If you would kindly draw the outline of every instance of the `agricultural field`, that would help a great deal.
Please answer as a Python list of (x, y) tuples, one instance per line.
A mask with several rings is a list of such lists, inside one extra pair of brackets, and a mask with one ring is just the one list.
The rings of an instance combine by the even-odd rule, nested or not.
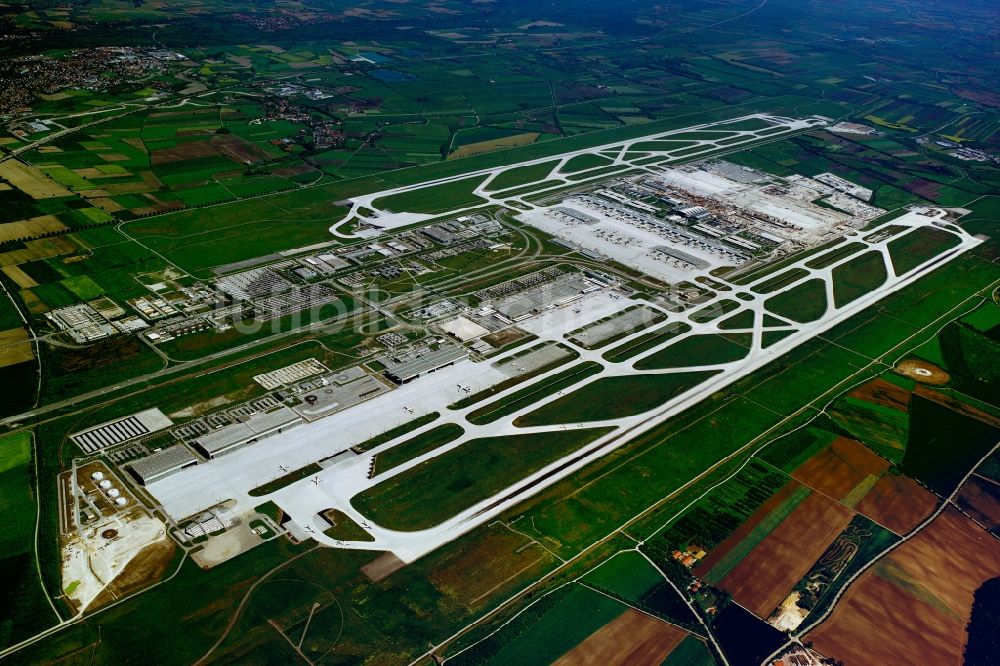
[[(1000, 575), (1000, 552), (993, 539), (986, 535), (970, 520), (954, 509), (947, 509), (915, 538), (901, 546), (866, 572), (849, 590), (826, 623), (806, 635), (818, 651), (845, 660), (896, 658), (902, 649), (906, 659), (930, 659), (940, 663), (960, 661), (964, 650), (965, 636), (964, 628), (970, 618), (974, 593), (985, 581)], [(942, 562), (938, 555), (941, 548), (949, 548), (961, 556), (949, 561), (945, 571), (937, 571)], [(865, 618), (880, 617), (881, 630), (877, 637), (867, 627)], [(905, 622), (896, 621), (890, 609), (908, 608)]]
[(3, 640), (8, 644), (35, 633), (52, 612), (47, 606), (36, 570), (33, 536), (36, 511), (36, 492), (32, 483), (32, 438), (24, 433), (0, 437), (0, 484), (3, 513), (8, 517), (6, 529), (0, 542), (2, 548), (4, 568), (9, 574), (5, 579), (2, 597), (4, 622), (0, 625)]

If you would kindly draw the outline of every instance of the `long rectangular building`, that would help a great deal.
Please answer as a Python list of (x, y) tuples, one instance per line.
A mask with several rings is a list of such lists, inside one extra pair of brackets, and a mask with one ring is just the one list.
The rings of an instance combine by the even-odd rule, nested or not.
[(301, 422), (303, 418), (287, 407), (283, 406), (275, 410), (255, 414), (244, 420), (212, 431), (195, 439), (192, 443), (202, 454), (211, 459), (232, 451), (245, 445), (253, 443), (266, 436), (280, 432)]
[(154, 408), (101, 424), (70, 435), (71, 439), (87, 454), (91, 454), (106, 448), (172, 426), (173, 422), (158, 409)]
[(132, 473), (139, 481), (144, 486), (166, 477), (183, 469), (198, 464), (198, 458), (184, 445), (179, 444), (161, 450), (146, 457), (130, 463), (129, 467)]
[(462, 347), (450, 344), (443, 344), (437, 349), (423, 348), (419, 350), (410, 350), (397, 355), (386, 355), (378, 359), (385, 367), (385, 375), (393, 381), (399, 384), (406, 383), (418, 377), (467, 358), (468, 352)]

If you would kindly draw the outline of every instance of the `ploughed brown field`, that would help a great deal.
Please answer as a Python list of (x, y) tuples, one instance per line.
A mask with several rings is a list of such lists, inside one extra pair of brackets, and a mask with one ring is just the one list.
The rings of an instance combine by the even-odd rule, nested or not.
[(953, 410), (992, 425), (1000, 427), (1000, 419), (968, 404), (950, 397), (932, 389), (922, 386), (917, 386), (914, 390), (914, 394), (932, 401), (936, 402)]
[(924, 488), (908, 476), (887, 474), (882, 476), (876, 484), (854, 508), (875, 522), (900, 535), (904, 535), (913, 529), (935, 509), (938, 500), (935, 495)]
[(847, 526), (854, 514), (851, 510), (821, 494), (813, 492), (722, 579), (720, 586), (731, 594), (736, 601), (760, 617), (768, 617), (812, 566), (838, 534)]
[(842, 500), (871, 476), (878, 477), (889, 467), (889, 462), (855, 440), (839, 437), (827, 447), (801, 464), (793, 471), (792, 476), (806, 485), (837, 500)]
[(756, 527), (770, 513), (791, 495), (795, 490), (802, 486), (797, 482), (791, 479), (759, 507), (749, 518), (718, 545), (712, 549), (697, 567), (696, 575), (703, 577)]
[(554, 662), (555, 666), (658, 666), (681, 641), (687, 636), (688, 632), (632, 609), (630, 609), (593, 633), (570, 651)]
[(867, 402), (884, 406), (906, 412), (909, 407), (910, 391), (882, 379), (876, 379), (858, 387), (850, 392), (850, 396)]
[(968, 622), (975, 590), (986, 580), (1000, 575), (1000, 543), (955, 509), (948, 508), (926, 528), (867, 571), (853, 583), (826, 622), (805, 636), (820, 653), (848, 664), (962, 664)]
[(974, 519), (988, 529), (993, 529), (1000, 526), (1000, 483), (973, 475), (961, 490), (957, 499), (958, 504)]

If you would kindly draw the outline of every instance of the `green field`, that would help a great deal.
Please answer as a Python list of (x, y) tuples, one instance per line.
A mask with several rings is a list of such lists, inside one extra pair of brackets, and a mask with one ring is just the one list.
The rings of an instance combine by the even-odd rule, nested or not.
[(718, 372), (703, 371), (611, 377), (601, 378), (516, 419), (515, 424), (524, 427), (580, 422), (602, 421), (640, 414), (663, 404), (674, 397), (712, 377)]
[(663, 576), (641, 555), (634, 551), (626, 551), (617, 554), (586, 575), (582, 580), (591, 585), (616, 594), (634, 603), (640, 602), (646, 594), (664, 582)]
[(28, 433), (22, 432), (0, 438), (0, 510), (5, 518), (5, 528), (0, 535), (0, 559), (5, 575), (0, 591), (0, 639), (5, 645), (27, 637), (44, 627), (52, 618), (52, 612), (47, 607), (35, 568), (34, 538), (36, 507), (32, 481), (32, 439)]
[(994, 426), (919, 396), (914, 396), (911, 402), (911, 418), (908, 441), (901, 465), (903, 471), (917, 479), (942, 496), (947, 496), (954, 490), (958, 483), (983, 455), (1000, 442), (1000, 429)]
[(556, 165), (556, 160), (528, 166), (508, 169), (497, 175), (490, 183), (488, 188), (491, 192), (535, 183), (545, 178)]
[(446, 453), (428, 460), (360, 493), (351, 500), (354, 507), (385, 528), (412, 531), (430, 528), (538, 470), (552, 462), (571, 453), (612, 430), (608, 428), (586, 429), (470, 440)]
[(509, 664), (550, 663), (570, 650), (591, 634), (628, 609), (624, 604), (579, 585), (571, 584), (540, 600), (521, 617), (510, 624), (502, 631), (448, 662), (456, 665), (487, 664), (496, 665)]
[(601, 357), (611, 362), (619, 363), (661, 345), (670, 340), (691, 330), (691, 326), (685, 323), (671, 322), (664, 326), (653, 330), (605, 352)]
[(316, 474), (322, 470), (322, 467), (314, 463), (292, 471), (270, 482), (249, 490), (247, 494), (251, 497), (261, 497), (272, 493), (305, 478)]
[(883, 284), (888, 278), (886, 266), (881, 252), (871, 251), (854, 258), (836, 267), (832, 272), (834, 301), (835, 307), (840, 307), (865, 295)]
[(810, 275), (810, 272), (802, 268), (794, 268), (783, 272), (773, 277), (768, 278), (752, 286), (750, 291), (760, 294), (766, 294), (792, 284)]
[(931, 227), (924, 226), (916, 229), (905, 235), (890, 242), (888, 248), (894, 271), (897, 276), (906, 274), (927, 260), (960, 243), (959, 238), (951, 233)]
[(473, 194), (473, 190), (484, 181), (484, 177), (471, 177), (440, 185), (421, 188), (376, 199), (373, 204), (381, 209), (394, 212), (431, 213), (440, 213), (485, 203), (485, 199)]
[(769, 311), (777, 315), (799, 323), (808, 323), (820, 319), (827, 309), (825, 282), (817, 277), (802, 283), (765, 301), (765, 305)]
[(438, 426), (422, 434), (397, 444), (376, 456), (374, 467), (375, 475), (384, 472), (457, 439), (464, 434), (464, 429), (457, 424), (447, 423)]
[(633, 366), (639, 370), (645, 370), (675, 368), (735, 362), (744, 358), (748, 353), (752, 338), (751, 334), (700, 334), (687, 337), (637, 361)]

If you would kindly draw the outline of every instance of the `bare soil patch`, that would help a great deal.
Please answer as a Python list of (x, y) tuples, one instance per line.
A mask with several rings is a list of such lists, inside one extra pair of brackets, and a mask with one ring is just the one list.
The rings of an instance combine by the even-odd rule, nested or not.
[(2, 270), (5, 275), (13, 281), (20, 289), (27, 289), (37, 286), (37, 282), (30, 276), (17, 266), (5, 266)]
[(160, 149), (151, 154), (151, 165), (158, 165), (180, 161), (201, 158), (218, 156), (218, 152), (213, 146), (210, 140), (192, 141), (183, 143), (167, 148)]
[(643, 665), (658, 666), (681, 641), (687, 636), (688, 632), (632, 609), (628, 610), (596, 631), (570, 651), (554, 662), (555, 666), (639, 666)]
[(35, 358), (27, 330), (22, 327), (19, 327), (0, 332), (0, 368), (31, 361)]
[(526, 334), (518, 329), (508, 328), (483, 336), (482, 340), (496, 348), (502, 347), (525, 336)]
[(0, 224), (0, 242), (4, 242), (19, 239), (39, 237), (49, 233), (63, 231), (68, 227), (54, 215), (42, 215), (18, 221)]
[(0, 177), (18, 189), (35, 199), (72, 196), (71, 192), (40, 172), (13, 159), (9, 159), (0, 163)]
[(976, 476), (973, 476), (963, 487), (957, 499), (959, 506), (975, 520), (987, 528), (993, 530), (1000, 526), (1000, 485), (991, 480)]
[(121, 573), (88, 605), (87, 610), (91, 611), (158, 582), (167, 572), (176, 550), (176, 544), (167, 538), (146, 547), (141, 551), (129, 562)]
[(237, 136), (233, 135), (216, 135), (211, 139), (211, 143), (217, 150), (221, 154), (242, 163), (254, 163), (264, 161), (269, 158), (268, 154), (256, 145)]
[(552, 561), (552, 557), (536, 546), (526, 547), (527, 538), (505, 529), (482, 538), (449, 556), (435, 567), (430, 580), (441, 593), (471, 608), (484, 605), (494, 596), (522, 586), (521, 577), (536, 575)]
[(283, 177), (289, 177), (317, 171), (315, 168), (307, 164), (300, 164), (296, 165), (274, 169), (272, 173), (275, 175)]
[(899, 374), (910, 378), (922, 383), (930, 385), (942, 385), (947, 384), (950, 379), (949, 374), (941, 368), (935, 365), (925, 361), (917, 359), (908, 359), (901, 362), (895, 367), (895, 371)]
[(396, 571), (406, 566), (405, 562), (390, 552), (386, 552), (362, 567), (361, 570), (368, 578), (374, 582), (378, 582), (384, 579)]

